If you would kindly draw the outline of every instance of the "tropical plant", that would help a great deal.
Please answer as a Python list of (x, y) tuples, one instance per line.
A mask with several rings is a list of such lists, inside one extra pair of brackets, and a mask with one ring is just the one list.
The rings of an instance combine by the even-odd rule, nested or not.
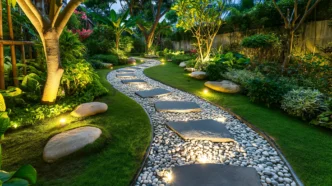
[(118, 53), (120, 42), (120, 38), (123, 33), (126, 32), (130, 34), (133, 34), (133, 31), (130, 29), (136, 24), (137, 18), (138, 17), (135, 17), (129, 16), (129, 10), (122, 14), (118, 14), (112, 9), (108, 17), (104, 16), (100, 16), (97, 14), (94, 15), (97, 19), (107, 25), (111, 25), (113, 27), (115, 36), (115, 43), (116, 53)]
[(78, 35), (71, 32), (67, 30), (64, 30), (60, 37), (60, 41), (59, 39), (60, 45), (60, 49), (61, 59), (64, 63), (68, 63), (70, 61), (83, 58), (86, 52), (86, 48), (84, 44), (80, 41)]
[(316, 119), (311, 121), (310, 124), (321, 126), (332, 129), (332, 111), (328, 111), (324, 112), (322, 114), (318, 115)]

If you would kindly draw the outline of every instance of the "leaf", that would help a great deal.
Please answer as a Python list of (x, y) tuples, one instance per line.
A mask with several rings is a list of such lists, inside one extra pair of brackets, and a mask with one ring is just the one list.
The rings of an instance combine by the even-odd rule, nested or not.
[(29, 184), (30, 183), (26, 180), (18, 178), (14, 178), (4, 183), (3, 184), (2, 186), (28, 186)]
[(110, 12), (110, 17), (113, 22), (115, 22), (117, 18), (117, 15), (114, 9), (113, 8)]
[(8, 0), (8, 3), (12, 5), (12, 7), (15, 7), (16, 5), (16, 0)]
[(2, 170), (0, 170), (0, 179), (3, 183), (4, 182), (10, 179), (12, 175), (13, 174)]
[(2, 136), (6, 131), (9, 128), (10, 124), (10, 120), (7, 114), (7, 112), (0, 112), (0, 136)]
[(37, 171), (30, 165), (26, 165), (22, 166), (19, 170), (18, 169), (12, 177), (13, 178), (19, 178), (27, 180), (30, 184), (35, 184), (37, 180)]

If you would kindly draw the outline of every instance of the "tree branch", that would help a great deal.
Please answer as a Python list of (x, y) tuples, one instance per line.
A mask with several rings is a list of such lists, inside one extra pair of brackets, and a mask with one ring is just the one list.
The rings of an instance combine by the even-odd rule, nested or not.
[[(316, 2), (311, 6), (309, 10), (305, 11), (304, 15), (303, 16), (300, 21), (294, 29), (294, 31), (296, 31), (304, 21), (306, 18), (313, 10), (321, 0), (316, 0)], [(307, 8), (309, 3), (308, 1)]]
[(288, 25), (287, 19), (282, 12), (279, 7), (276, 3), (276, 0), (273, 0), (273, 3), (275, 7), (283, 19), (286, 27), (287, 23)]
[[(35, 15), (35, 11), (31, 10), (30, 6), (28, 6), (27, 2), (31, 2), (30, 0), (24, 1), (26, 0), (17, 0), (17, 2), (21, 8), (22, 10), (29, 19), (41, 37), (43, 34), (43, 27), (44, 27), (43, 23), (39, 18), (38, 20), (38, 15)], [(39, 12), (38, 14), (40, 15)]]
[(80, 4), (83, 0), (71, 0), (60, 14), (59, 15), (57, 20), (56, 18), (55, 27), (58, 34), (58, 36), (60, 36), (63, 30), (71, 16), (74, 11)]

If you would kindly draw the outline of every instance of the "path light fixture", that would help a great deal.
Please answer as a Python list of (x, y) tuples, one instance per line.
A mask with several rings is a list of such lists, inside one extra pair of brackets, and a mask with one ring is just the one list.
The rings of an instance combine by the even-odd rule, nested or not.
[(171, 182), (173, 179), (172, 173), (170, 172), (166, 172), (165, 175), (164, 179), (167, 183), (171, 183)]
[(203, 164), (207, 163), (208, 159), (206, 155), (201, 155), (198, 159), (199, 162)]
[(228, 119), (227, 118), (222, 116), (216, 119), (218, 122), (224, 122)]
[(205, 95), (206, 94), (209, 92), (208, 89), (205, 88), (203, 91)]
[(66, 124), (66, 119), (64, 118), (62, 118), (59, 120), (60, 126), (65, 126)]

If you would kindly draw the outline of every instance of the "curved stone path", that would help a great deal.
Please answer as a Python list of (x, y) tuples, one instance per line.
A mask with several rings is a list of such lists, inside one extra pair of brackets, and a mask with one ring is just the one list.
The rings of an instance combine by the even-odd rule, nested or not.
[[(160, 61), (147, 59), (145, 64), (132, 68), (128, 67), (117, 71), (113, 71), (109, 73), (107, 79), (115, 88), (133, 99), (146, 109), (152, 120), (154, 136), (151, 149), (143, 169), (136, 181), (136, 185), (148, 186), (149, 185), (163, 186), (168, 185), (241, 185), (278, 185), (295, 186), (296, 184), (288, 167), (282, 160), (275, 149), (261, 136), (243, 123), (225, 111), (195, 96), (170, 87), (147, 77), (143, 74), (143, 70), (152, 66), (160, 65)], [(169, 102), (182, 101), (199, 104), (200, 111), (194, 112), (190, 112), (178, 110), (169, 113), (166, 109), (161, 112), (157, 111), (155, 103), (160, 102)], [(153, 89), (160, 89), (171, 92), (153, 98), (153, 92), (145, 92)], [(211, 142), (215, 139), (219, 140), (221, 142)], [(119, 75), (130, 72), (130, 75)], [(145, 97), (139, 94), (149, 94)], [(185, 104), (180, 107), (186, 107)]]

